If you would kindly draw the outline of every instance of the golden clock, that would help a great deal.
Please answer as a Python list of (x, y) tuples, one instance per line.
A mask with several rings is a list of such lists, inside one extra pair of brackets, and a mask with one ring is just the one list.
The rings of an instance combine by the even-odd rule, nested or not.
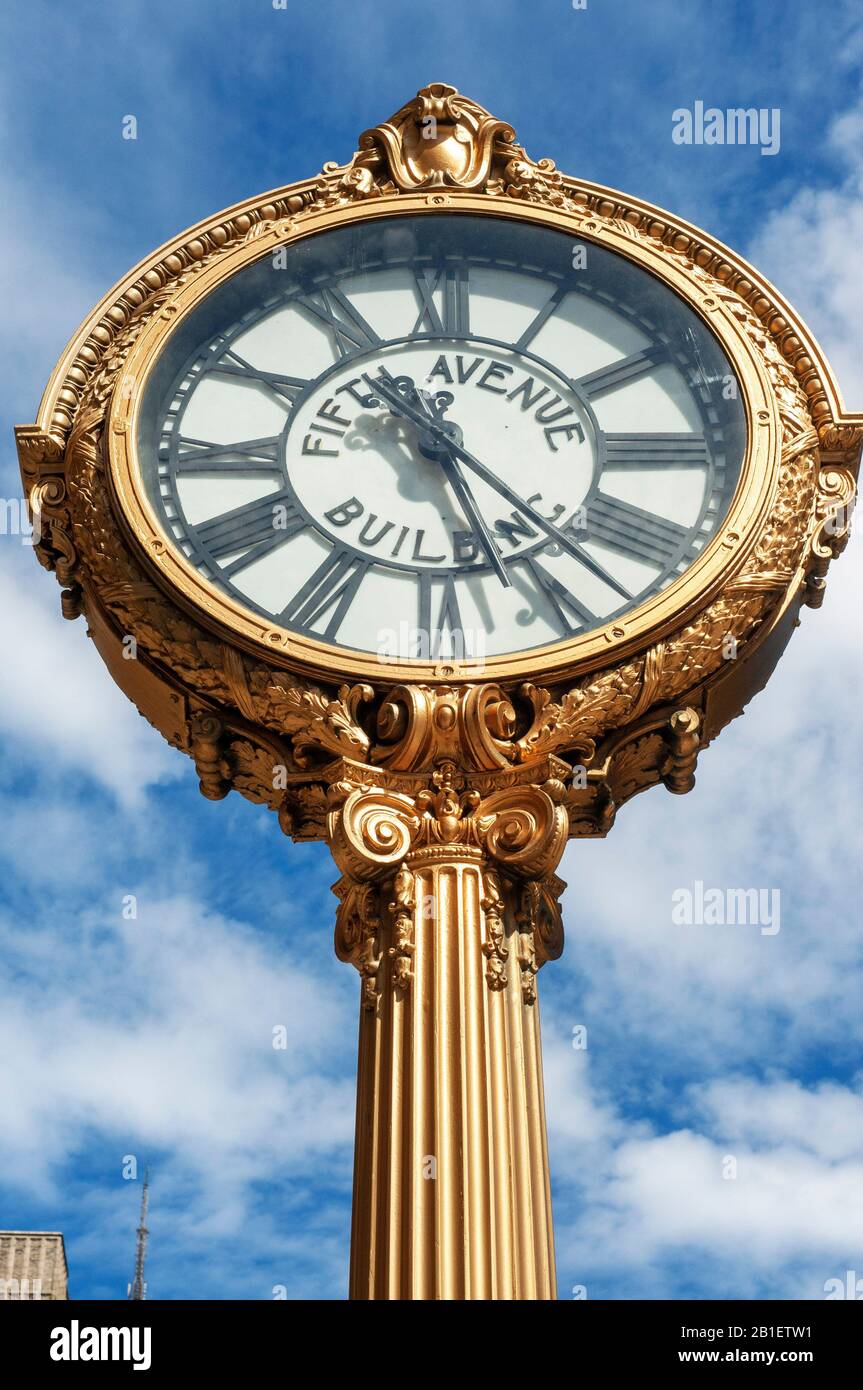
[(796, 314), (753, 268), (706, 234), (648, 203), (561, 174), (550, 160), (530, 160), (508, 125), (444, 84), (432, 84), (386, 122), (364, 133), (353, 160), (210, 217), (149, 256), (109, 293), (74, 337), (50, 381), (35, 425), (17, 430), (23, 478), (41, 537), (37, 555), (60, 579), (66, 616), (81, 614), (113, 675), (155, 727), (195, 759), (203, 792), (216, 800), (233, 788), (274, 810), (287, 834), (328, 840), (340, 870), (336, 949), (363, 977), (351, 1291), (357, 1297), (553, 1297), (554, 1281), (535, 973), (563, 948), (556, 867), (568, 836), (607, 834), (623, 801), (653, 784), (689, 791), (699, 751), (768, 679), (805, 605), (820, 605), (828, 563), (845, 545), (863, 434), (863, 417), (846, 411), (824, 356)]

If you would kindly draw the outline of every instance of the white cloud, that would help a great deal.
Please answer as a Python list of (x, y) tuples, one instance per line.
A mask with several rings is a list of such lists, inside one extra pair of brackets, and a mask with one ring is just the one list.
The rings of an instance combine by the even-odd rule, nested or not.
[(809, 1089), (797, 1080), (779, 1079), (763, 1085), (745, 1077), (730, 1077), (691, 1089), (691, 1098), (697, 1109), (702, 1111), (711, 1130), (725, 1135), (726, 1140), (773, 1146), (793, 1145), (828, 1162), (863, 1161), (863, 1091), (825, 1081)]
[[(761, 1151), (742, 1148), (734, 1152), (688, 1130), (655, 1138), (623, 1144), (617, 1152), (603, 1190), (602, 1207), (597, 1206), (596, 1235), (605, 1227), (605, 1241), (614, 1242), (617, 1257), (645, 1263), (672, 1248), (700, 1247), (766, 1267), (819, 1252), (858, 1250), (863, 1242), (863, 1209), (856, 1199), (863, 1180), (863, 1159), (830, 1165), (792, 1145)], [(730, 1156), (739, 1164), (736, 1179), (723, 1178), (723, 1165)], [(825, 1257), (825, 1279), (831, 1270)]]
[[(734, 1077), (689, 1090), (682, 1100), (692, 1123), (663, 1133), (617, 1119), (607, 1128), (605, 1146), (587, 1142), (576, 1170), (577, 1198), (567, 1195), (557, 1227), (558, 1258), (563, 1285), (574, 1279), (596, 1284), (620, 1277), (632, 1282), (626, 1296), (660, 1296), (664, 1261), (686, 1261), (699, 1292), (742, 1297), (823, 1297), (824, 1281), (842, 1271), (863, 1245), (863, 1206), (859, 1199), (863, 1174), (863, 1092), (833, 1083), (809, 1089), (785, 1077), (763, 1083)], [(554, 1126), (551, 1135), (553, 1157), (560, 1158)]]
[[(591, 1053), (569, 1059), (545, 1029), (550, 1139), (557, 1170), (559, 1260), (563, 1287), (590, 1272), (622, 1296), (674, 1296), (687, 1278), (698, 1296), (824, 1297), (824, 1280), (841, 1275), (863, 1246), (863, 1096), (859, 1090), (824, 1078), (805, 1086), (792, 1068), (858, 1066), (863, 1044), (859, 765), (863, 759), (860, 713), (863, 661), (859, 611), (863, 556), (857, 537), (831, 571), (823, 610), (807, 612), (768, 687), (700, 760), (697, 787), (685, 800), (654, 790), (624, 808), (607, 842), (574, 843), (568, 849), (562, 874), (573, 884), (563, 899), (569, 946), (563, 962), (542, 973), (554, 1028), (565, 1038), (569, 1020), (591, 1026)], [(863, 108), (856, 108), (834, 124), (830, 144), (844, 178), (836, 188), (801, 188), (772, 215), (748, 251), (752, 259), (806, 315), (835, 368), (850, 408), (863, 406), (863, 362), (859, 347), (863, 307)], [(675, 927), (671, 921), (671, 892), (698, 879), (715, 886), (781, 888), (782, 931), (770, 939), (747, 927)], [(722, 1161), (730, 1153), (739, 1161), (737, 1180), (723, 1180)], [(682, 1089), (681, 1078), (705, 1078)]]
[(776, 210), (751, 244), (750, 257), (787, 296), (821, 337), (848, 401), (859, 409), (863, 398), (863, 358), (860, 351), (860, 325), (863, 320), (863, 274), (860, 270), (863, 244), (863, 104), (842, 115), (832, 126), (827, 154), (843, 177), (839, 185), (800, 189), (785, 207)]
[[(144, 887), (138, 890), (138, 919), (122, 920), (120, 890), (111, 895), (118, 908), (114, 915), (91, 913), (20, 931), (12, 920), (0, 927), (7, 976), (0, 986), (5, 1061), (0, 1070), (0, 1169), (13, 1187), (47, 1191), (87, 1131), (115, 1141), (117, 1174), (122, 1154), (167, 1150), (173, 1166), (196, 1176), (201, 1211), (216, 1212), (225, 1203), (238, 1220), (256, 1184), (288, 1170), (295, 1180), (347, 1150), (353, 1135), (353, 1084), (344, 1078), (345, 1040), (354, 1025), (352, 977), (337, 988), (305, 967), (302, 959), (186, 898), (158, 900)], [(273, 1028), (285, 1025), (287, 1048), (273, 1048)]]
[[(824, 609), (805, 618), (768, 689), (703, 758), (696, 792), (682, 800), (654, 791), (624, 809), (607, 844), (575, 844), (566, 854), (568, 955), (543, 973), (545, 1066), (562, 1278), (588, 1268), (635, 1294), (668, 1277), (650, 1262), (696, 1260), (705, 1291), (815, 1297), (852, 1248), (860, 1249), (861, 1095), (836, 1081), (805, 1085), (788, 1069), (814, 1051), (823, 1063), (860, 1055), (859, 810), (859, 693), (863, 685), (858, 596), (863, 566), (858, 545), (832, 569)], [(81, 1259), (115, 1249), (120, 1206), (131, 1239), (138, 1198), (75, 1157), (94, 1136), (118, 1166), (123, 1151), (160, 1152), (154, 1231), (177, 1292), (226, 1294), (239, 1267), (252, 1297), (256, 1264), (308, 1271), (309, 1286), (326, 1293), (344, 1285), (345, 1184), (352, 1136), (356, 980), (315, 973), (303, 961), (308, 931), (300, 904), (284, 949), (195, 901), (163, 895), (130, 924), (69, 904), (48, 927), (17, 915), (0, 932), (9, 978), (0, 988), (5, 1058), (0, 1071), (0, 1167), (10, 1189), (60, 1203), (59, 1180), (71, 1171), (86, 1194), (89, 1230), (75, 1249)], [(18, 546), (0, 580), (0, 640), (7, 655), (0, 711), (16, 760), (56, 787), (55, 795), (17, 801), (6, 845), (35, 902), (46, 888), (94, 888), (87, 866), (105, 830), (62, 790), (91, 776), (120, 800), (116, 839), (138, 832), (153, 784), (191, 773), (110, 682), (80, 623), (62, 622), (56, 583)], [(770, 218), (748, 253), (806, 314), (830, 354), (850, 404), (863, 404), (859, 330), (863, 305), (861, 111), (852, 111), (833, 130), (839, 186), (800, 190)], [(103, 287), (58, 255), (40, 206), (53, 178), (43, 170), (44, 189), (7, 186), (5, 202), (18, 210), (6, 230), (2, 261), (18, 266), (6, 307), (12, 349), (7, 364), (19, 420), (34, 418), (35, 397), (63, 342)], [(670, 920), (670, 892), (696, 877), (722, 885), (781, 886), (783, 931), (774, 939), (739, 929), (679, 929)], [(191, 87), (176, 100), (175, 127), (208, 129), (225, 105)], [(186, 166), (165, 184), (165, 161), (155, 160), (142, 175), (145, 198), (160, 197), (168, 224)], [(63, 215), (100, 229), (92, 244), (117, 247), (117, 214), (70, 201)], [(162, 43), (154, 52), (146, 95), (162, 100), (176, 65)], [(370, 70), (355, 104), (378, 114), (379, 74)], [(501, 60), (485, 100), (516, 117), (512, 102), (492, 100), (511, 75)], [(589, 1052), (574, 1053), (569, 1037), (576, 1022), (590, 1027)], [(270, 1029), (280, 1021), (290, 1026), (289, 1051), (273, 1052)], [(583, 131), (554, 119), (554, 139), (582, 141)], [(737, 1181), (723, 1181), (720, 1164), (730, 1151), (740, 1162)], [(158, 884), (160, 847), (151, 844), (146, 874)], [(66, 843), (66, 858), (46, 860), (45, 844)], [(630, 126), (609, 136), (633, 144)], [(399, 76), (392, 104), (408, 94)], [(277, 1212), (268, 1196), (280, 1181)]]
[[(86, 639), (83, 619), (70, 624), (59, 615), (59, 588), (27, 552), (23, 558), (29, 565), (7, 563), (0, 572), (0, 646), (6, 654), (0, 693), (0, 720), (17, 764), (32, 767), (35, 775), (49, 773), (54, 776), (71, 771), (91, 777), (107, 787), (128, 809), (140, 805), (146, 788), (189, 772), (184, 757), (168, 747), (109, 678), (94, 646)], [(6, 558), (18, 539), (6, 536), (2, 541)]]
[[(800, 625), (768, 686), (700, 758), (696, 790), (683, 799), (652, 790), (623, 808), (607, 842), (575, 842), (567, 849), (562, 874), (573, 884), (563, 899), (570, 941), (563, 969), (585, 972), (590, 1004), (598, 1011), (618, 1010), (634, 1026), (672, 1045), (685, 1032), (692, 1055), (746, 1057), (755, 1062), (770, 1048), (778, 1011), (787, 1016), (791, 1045), (808, 1046), (814, 1037), (863, 1041), (859, 980), (863, 956), (856, 906), (863, 888), (859, 858), (859, 787), (856, 770), (863, 755), (859, 693), (863, 685), (863, 644), (860, 640), (859, 594), (863, 579), (863, 551), (855, 534), (845, 554), (831, 567), (825, 604), (818, 613), (803, 609)], [(832, 146), (846, 160), (847, 181), (835, 191), (801, 190), (769, 220), (751, 252), (753, 259), (811, 315), (852, 405), (863, 406), (863, 369), (858, 345), (863, 306), (863, 148), (857, 139), (863, 125), (863, 107), (836, 122)], [(678, 927), (671, 922), (671, 893), (699, 878), (708, 886), (780, 888), (783, 924), (777, 937), (765, 937), (748, 927)]]

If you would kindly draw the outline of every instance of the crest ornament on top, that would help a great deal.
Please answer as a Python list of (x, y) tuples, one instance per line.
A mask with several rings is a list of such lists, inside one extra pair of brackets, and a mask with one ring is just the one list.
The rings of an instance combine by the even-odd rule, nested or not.
[(385, 122), (362, 133), (357, 154), (347, 166), (325, 165), (324, 178), (338, 177), (336, 187), (326, 188), (322, 200), (330, 203), (345, 198), (364, 198), (390, 194), (454, 188), (467, 192), (485, 191), (529, 198), (540, 186), (546, 199), (562, 182), (552, 160), (533, 161), (516, 141), (514, 128), (447, 84), (435, 82), (421, 89), (416, 96)]
[(360, 152), (376, 151), (383, 155), (393, 182), (404, 192), (436, 187), (457, 186), (470, 190), (482, 187), (488, 180), (496, 143), (508, 146), (511, 155), (516, 153), (514, 130), (506, 122), (496, 118), (478, 104), (459, 94), (456, 88), (444, 83), (433, 83), (423, 88), (388, 121), (364, 133), (360, 139)]

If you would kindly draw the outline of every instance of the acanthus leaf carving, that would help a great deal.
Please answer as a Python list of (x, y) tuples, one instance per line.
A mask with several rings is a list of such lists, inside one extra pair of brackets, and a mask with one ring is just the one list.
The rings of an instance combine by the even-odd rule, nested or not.
[(358, 712), (361, 705), (374, 700), (373, 688), (364, 684), (340, 687), (336, 698), (331, 698), (324, 692), (311, 686), (286, 686), (276, 679), (268, 688), (275, 715), (285, 733), (292, 735), (295, 759), (299, 767), (308, 767), (313, 760), (324, 754), (331, 756), (341, 754), (364, 759), (370, 747), (370, 740), (358, 722)]
[(388, 953), (393, 963), (392, 977), (394, 988), (403, 993), (408, 989), (413, 978), (412, 959), (414, 952), (413, 921), (416, 904), (414, 874), (406, 863), (402, 863), (394, 877), (393, 884), (393, 899), (388, 906), (393, 916), (393, 943)]
[(482, 949), (487, 961), (486, 978), (491, 990), (500, 990), (506, 988), (507, 980), (505, 966), (509, 953), (506, 943), (503, 917), (504, 907), (500, 876), (495, 869), (487, 869), (483, 875), (483, 896), (481, 900), (481, 906), (485, 916), (485, 938)]
[(809, 546), (810, 566), (807, 577), (805, 601), (808, 607), (817, 608), (822, 605), (826, 583), (826, 574), (831, 560), (841, 553), (848, 541), (856, 498), (855, 472), (849, 467), (830, 465), (821, 469), (818, 479), (818, 491), (815, 499), (813, 528)]
[[(507, 920), (515, 923), (520, 934), (517, 953), (525, 1002), (536, 998), (532, 978), (541, 964), (561, 953), (563, 933), (556, 901), (564, 885), (554, 874), (569, 835), (565, 784), (556, 778), (507, 786), (483, 796), (468, 785), (453, 764), (444, 763), (432, 774), (429, 785), (410, 795), (380, 786), (352, 785), (350, 771), (330, 788), (327, 832), (333, 855), (344, 877), (333, 888), (342, 903), (337, 926), (337, 951), (360, 968), (361, 958), (351, 907), (362, 900), (362, 888), (392, 889), (389, 903), (391, 943), (384, 952), (392, 963), (392, 987), (404, 994), (411, 984), (418, 875), (446, 865), (461, 865), (481, 874), (482, 950), (488, 987), (495, 992), (507, 988)], [(378, 963), (384, 950), (382, 946), (375, 957)]]
[(427, 192), (437, 201), (446, 202), (446, 191), (480, 192), (554, 206), (574, 206), (565, 191), (563, 177), (551, 159), (533, 160), (517, 142), (512, 126), (445, 83), (432, 83), (425, 87), (388, 120), (362, 133), (358, 151), (347, 165), (326, 164), (311, 198), (312, 207), (330, 208), (372, 198), (388, 197), (402, 193)]
[(382, 961), (380, 903), (379, 891), (375, 886), (355, 883), (344, 878), (334, 888), (340, 899), (336, 920), (334, 945), (338, 959), (352, 963), (359, 972), (361, 979), (361, 1008), (371, 1012), (376, 1010), (380, 989), (378, 976)]
[(562, 916), (558, 900), (565, 885), (555, 874), (543, 880), (529, 880), (521, 886), (516, 915), (519, 934), (518, 956), (522, 979), (522, 995), (526, 1003), (533, 1004), (536, 1000), (536, 988), (535, 977), (542, 965), (548, 961), (559, 958), (563, 951), (564, 939)]

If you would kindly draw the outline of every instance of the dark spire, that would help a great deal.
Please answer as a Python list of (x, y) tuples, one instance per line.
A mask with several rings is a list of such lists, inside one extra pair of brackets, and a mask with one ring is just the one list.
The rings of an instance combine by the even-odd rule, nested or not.
[(133, 1281), (129, 1284), (127, 1296), (129, 1300), (142, 1301), (146, 1299), (146, 1291), (147, 1287), (144, 1277), (144, 1273), (147, 1242), (149, 1232), (146, 1224), (149, 1194), (149, 1169), (147, 1168), (144, 1176), (141, 1206), (140, 1221), (137, 1231), (135, 1269)]

